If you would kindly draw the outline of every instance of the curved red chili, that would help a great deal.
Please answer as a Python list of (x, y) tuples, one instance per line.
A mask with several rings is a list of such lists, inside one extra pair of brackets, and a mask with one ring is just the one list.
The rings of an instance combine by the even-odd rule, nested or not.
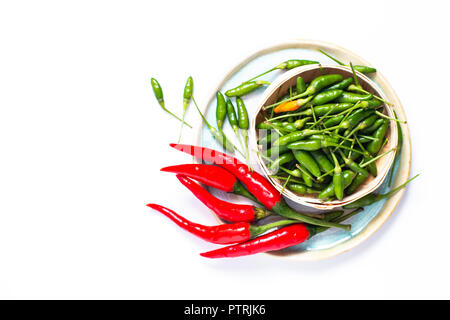
[(237, 257), (282, 249), (302, 243), (310, 237), (310, 233), (305, 224), (294, 224), (271, 232), (254, 239), (238, 244), (199, 254), (204, 257), (211, 258)]
[(166, 216), (182, 228), (187, 231), (206, 241), (218, 244), (228, 244), (240, 242), (250, 239), (251, 235), (249, 228), (251, 226), (246, 222), (241, 222), (230, 224), (223, 224), (215, 226), (206, 226), (189, 221), (168, 208), (155, 204), (147, 204), (147, 206), (160, 212)]
[(232, 192), (235, 184), (238, 182), (235, 176), (234, 177), (231, 173), (224, 169), (216, 166), (203, 164), (181, 164), (183, 165), (178, 165), (166, 167), (162, 168), (161, 171), (170, 172), (180, 174), (191, 178), (207, 185), (214, 188), (228, 192)]
[(248, 191), (256, 197), (263, 205), (269, 209), (272, 209), (276, 204), (282, 200), (281, 196), (277, 190), (262, 175), (255, 171), (250, 171), (247, 165), (241, 162), (237, 159), (224, 153), (212, 149), (194, 146), (179, 144), (169, 144), (176, 149), (192, 155), (196, 157), (220, 166), (231, 173), (244, 184)]
[(185, 186), (201, 201), (209, 208), (215, 212), (219, 217), (227, 221), (234, 222), (250, 222), (267, 216), (272, 213), (267, 210), (250, 205), (242, 204), (235, 204), (221, 200), (212, 195), (198, 184), (192, 180), (182, 175), (177, 175), (177, 177), (181, 183)]
[(213, 226), (207, 226), (191, 222), (170, 209), (160, 205), (151, 203), (146, 205), (158, 211), (166, 216), (180, 227), (206, 241), (218, 244), (228, 244), (237, 243), (249, 240), (252, 237), (256, 236), (276, 227), (289, 224), (296, 223), (296, 221), (290, 220), (283, 220), (264, 225), (258, 226), (252, 225), (246, 222), (240, 222), (228, 224), (224, 224)]
[(237, 159), (221, 152), (208, 148), (179, 144), (170, 144), (171, 147), (189, 154), (206, 161), (211, 162), (222, 167), (230, 172), (238, 179), (242, 182), (249, 192), (253, 194), (265, 207), (288, 219), (295, 219), (309, 224), (327, 227), (337, 227), (349, 231), (351, 226), (318, 219), (305, 215), (296, 211), (289, 207), (278, 191), (271, 185), (269, 181), (256, 171), (250, 171), (248, 166)]
[(181, 165), (170, 166), (161, 169), (161, 171), (179, 174), (189, 177), (206, 185), (226, 192), (232, 192), (232, 193), (247, 197), (253, 201), (258, 202), (258, 200), (250, 193), (245, 188), (229, 171), (217, 166), (204, 164), (183, 164)]

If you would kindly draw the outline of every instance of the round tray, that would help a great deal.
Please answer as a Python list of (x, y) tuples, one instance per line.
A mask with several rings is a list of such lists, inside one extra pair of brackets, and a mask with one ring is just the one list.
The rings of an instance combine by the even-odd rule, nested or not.
[[(215, 116), (216, 94), (219, 90), (223, 92), (238, 85), (244, 81), (288, 59), (302, 59), (315, 60), (325, 64), (336, 64), (331, 60), (316, 50), (321, 49), (329, 54), (346, 63), (352, 62), (353, 64), (368, 65), (371, 64), (350, 51), (330, 43), (310, 40), (292, 40), (274, 44), (257, 51), (238, 63), (230, 72), (223, 77), (219, 84), (210, 95), (206, 106), (202, 111), (211, 125), (216, 123)], [(349, 250), (371, 236), (392, 214), (403, 195), (404, 189), (388, 198), (365, 207), (364, 211), (344, 222), (351, 224), (353, 229), (349, 232), (339, 229), (331, 229), (315, 236), (303, 243), (283, 250), (268, 253), (269, 255), (286, 259), (307, 260), (315, 260), (326, 259)], [(394, 174), (392, 188), (407, 180), (410, 174), (411, 148), (409, 130), (407, 124), (401, 123), (403, 142), (400, 156), (393, 165), (390, 174)], [(393, 103), (393, 108), (400, 120), (406, 120), (406, 116), (399, 100), (393, 89), (382, 74), (378, 72), (368, 77), (380, 88), (387, 100)], [(202, 123), (198, 128), (193, 144), (223, 151), (221, 147), (212, 137), (206, 126)], [(260, 97), (266, 88), (262, 87), (243, 97), (251, 119), (256, 110)], [(210, 191), (215, 195), (225, 200), (240, 203), (248, 202), (242, 198), (210, 188)], [(227, 121), (224, 126), (224, 131), (229, 139), (238, 147), (239, 143)], [(271, 82), (284, 72), (278, 70), (259, 78)], [(286, 199), (289, 205), (298, 210), (312, 212), (311, 208), (304, 207)], [(384, 193), (392, 189), (388, 185), (389, 175), (377, 191)], [(262, 174), (262, 169), (257, 166), (256, 158), (251, 149), (253, 168)], [(244, 161), (243, 157), (236, 153), (236, 157)], [(376, 66), (379, 71), (382, 66)]]

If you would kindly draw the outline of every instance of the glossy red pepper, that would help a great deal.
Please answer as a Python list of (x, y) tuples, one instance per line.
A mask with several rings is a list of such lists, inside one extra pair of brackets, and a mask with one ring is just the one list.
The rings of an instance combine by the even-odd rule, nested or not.
[(256, 197), (266, 208), (271, 209), (282, 199), (278, 191), (261, 175), (255, 171), (249, 170), (248, 166), (237, 159), (224, 153), (212, 149), (188, 145), (178, 144), (171, 144), (169, 145), (176, 149), (192, 155), (198, 158), (218, 165), (231, 173), (244, 184), (248, 191)]
[(185, 186), (201, 201), (221, 218), (227, 221), (234, 222), (249, 222), (257, 220), (267, 216), (271, 214), (271, 212), (251, 205), (230, 203), (217, 198), (191, 179), (181, 175), (177, 175), (177, 177), (181, 183)]
[[(238, 257), (270, 251), (279, 250), (299, 244), (319, 233), (327, 230), (329, 228), (318, 226), (320, 227), (302, 224), (294, 224), (271, 232), (256, 238), (244, 242), (199, 254), (204, 257), (211, 258)], [(328, 217), (333, 219), (336, 222), (341, 222), (357, 214), (364, 209), (360, 208), (341, 216), (342, 212), (336, 212)]]
[(179, 174), (189, 177), (206, 185), (226, 192), (230, 192), (247, 197), (253, 201), (258, 202), (258, 200), (249, 192), (245, 188), (229, 171), (217, 166), (204, 164), (184, 164), (180, 165), (171, 166), (160, 169), (161, 171)]
[(284, 217), (297, 220), (314, 225), (326, 227), (335, 227), (347, 230), (350, 230), (350, 226), (314, 218), (295, 211), (289, 207), (278, 191), (274, 188), (270, 182), (257, 172), (250, 170), (248, 166), (237, 159), (221, 152), (208, 148), (179, 144), (170, 144), (171, 147), (189, 154), (200, 159), (216, 164), (227, 170), (243, 183), (247, 190), (257, 198), (259, 202), (269, 209)]
[(206, 241), (217, 244), (229, 244), (242, 242), (247, 240), (275, 227), (295, 223), (295, 221), (289, 220), (283, 220), (260, 226), (255, 226), (245, 222), (241, 222), (229, 224), (224, 224), (213, 226), (207, 226), (191, 222), (170, 209), (160, 205), (151, 203), (152, 204), (147, 204), (147, 206), (163, 214), (183, 229), (200, 238)]
[(302, 243), (310, 237), (310, 232), (305, 224), (294, 224), (271, 232), (251, 240), (238, 244), (229, 246), (200, 254), (201, 256), (209, 258), (240, 257), (241, 256), (255, 254), (263, 252), (278, 250), (293, 246)]

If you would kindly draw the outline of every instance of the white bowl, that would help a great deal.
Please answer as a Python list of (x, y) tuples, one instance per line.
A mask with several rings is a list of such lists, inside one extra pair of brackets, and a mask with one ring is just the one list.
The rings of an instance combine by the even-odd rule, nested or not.
[[(345, 66), (325, 65), (309, 65), (296, 68), (285, 73), (272, 82), (270, 86), (266, 89), (262, 96), (252, 119), (250, 130), (250, 142), (252, 149), (261, 151), (261, 146), (256, 143), (260, 134), (255, 126), (260, 122), (264, 120), (263, 111), (263, 107), (275, 103), (276, 98), (284, 96), (288, 91), (291, 86), (295, 86), (297, 77), (301, 76), (305, 82), (309, 82), (316, 77), (321, 75), (322, 73), (327, 74), (335, 73), (340, 74), (345, 78), (352, 77), (352, 72), (350, 68)], [(346, 196), (341, 200), (334, 200), (330, 201), (318, 199), (316, 195), (299, 195), (283, 187), (283, 181), (270, 177), (271, 173), (262, 158), (258, 155), (257, 160), (262, 169), (264, 174), (274, 186), (278, 190), (287, 198), (299, 204), (323, 210), (332, 209), (345, 205), (375, 191), (381, 184), (386, 177), (393, 163), (395, 155), (394, 150), (376, 161), (378, 173), (376, 177), (370, 176), (353, 194)], [(362, 73), (356, 72), (359, 82), (364, 89), (384, 100), (387, 100), (383, 93), (374, 82)], [(380, 152), (380, 154), (386, 151), (397, 147), (398, 139), (396, 121), (390, 120), (390, 124), (387, 133), (388, 141)], [(388, 104), (384, 104), (384, 112), (390, 117), (394, 118), (394, 113), (392, 109)]]

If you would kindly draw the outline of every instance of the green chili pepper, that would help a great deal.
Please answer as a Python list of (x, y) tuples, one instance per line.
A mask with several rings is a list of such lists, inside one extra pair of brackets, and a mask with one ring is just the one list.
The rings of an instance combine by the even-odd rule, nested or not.
[(238, 124), (239, 128), (244, 130), (248, 130), (249, 126), (249, 122), (248, 113), (245, 105), (243, 101), (240, 97), (237, 97), (236, 100), (237, 109), (238, 117)]
[(340, 123), (342, 122), (342, 121), (345, 117), (345, 115), (341, 115), (339, 116), (335, 116), (331, 118), (330, 118), (323, 123), (323, 126), (326, 128), (328, 128), (336, 126)]
[(183, 105), (186, 109), (189, 104), (192, 97), (193, 91), (193, 78), (190, 76), (189, 76), (186, 82), (183, 95)]
[(354, 104), (350, 103), (332, 103), (330, 104), (318, 105), (316, 106), (312, 109), (307, 109), (302, 112), (301, 115), (312, 115), (313, 113), (317, 116), (322, 116), (326, 114), (333, 115), (347, 110), (354, 106)]
[(385, 194), (376, 194), (372, 193), (365, 196), (355, 201), (344, 206), (342, 207), (345, 209), (350, 209), (362, 207), (367, 206), (373, 203), (389, 197), (403, 188), (410, 182), (418, 176), (420, 175), (418, 174), (412, 178), (408, 180), (399, 186)]
[(288, 123), (283, 124), (283, 130), (290, 132), (293, 132), (297, 130), (296, 126), (292, 123), (286, 122)]
[[(332, 197), (335, 196), (335, 187), (333, 182), (331, 182), (318, 196), (319, 199), (327, 199)], [(343, 184), (343, 188), (345, 189), (351, 184), (353, 179), (354, 179), (356, 174), (350, 170), (344, 170), (342, 173)]]
[(365, 182), (367, 178), (368, 177), (360, 173), (359, 172), (345, 191), (346, 194), (348, 195), (352, 194)]
[(334, 170), (333, 179), (332, 179), (334, 187), (335, 195), (339, 201), (343, 199), (344, 189), (344, 182), (342, 172), (342, 170), (338, 161), (336, 157), (332, 151), (331, 154), (335, 165)]
[(374, 132), (373, 136), (376, 140), (370, 142), (367, 146), (367, 150), (370, 154), (375, 155), (379, 152), (380, 149), (383, 142), (383, 138), (385, 137), (389, 124), (389, 123), (386, 119), (383, 124)]
[(272, 130), (273, 128), (273, 126), (282, 127), (283, 127), (283, 123), (280, 121), (271, 121), (270, 123), (265, 121), (262, 121), (256, 125), (256, 128), (261, 130)]
[(350, 77), (345, 79), (340, 82), (336, 83), (336, 84), (329, 87), (325, 89), (324, 90), (324, 91), (337, 90), (346, 90), (353, 82), (353, 78)]
[(281, 145), (286, 145), (293, 142), (303, 139), (311, 135), (323, 132), (325, 130), (312, 130), (307, 129), (300, 131), (296, 131), (282, 136), (277, 139), (273, 144), (274, 146)]
[(164, 102), (163, 92), (161, 87), (157, 80), (153, 78), (151, 78), (151, 85), (155, 96), (159, 104), (163, 110), (178, 120), (185, 124), (191, 128), (193, 127), (187, 123), (168, 110), (165, 106), (165, 100)]
[(311, 117), (307, 117), (297, 120), (293, 123), (294, 127), (298, 130), (303, 128), (306, 123), (310, 120), (311, 120)]
[(299, 164), (296, 164), (296, 166), (300, 172), (301, 173), (301, 177), (306, 186), (311, 187), (312, 187), (314, 182), (313, 181), (312, 176), (308, 173), (306, 169)]
[(374, 99), (366, 101), (368, 102), (368, 108), (376, 109), (377, 108), (381, 106), (382, 104), (382, 102), (378, 100)]
[[(398, 139), (397, 148), (394, 160), (394, 165), (397, 161), (397, 160), (400, 155), (402, 147), (403, 142), (403, 138), (401, 126), (399, 122), (396, 122), (398, 135)], [(390, 188), (392, 181), (394, 173), (394, 169), (392, 169), (391, 174), (389, 178), (389, 182), (388, 184)], [(396, 112), (394, 111), (395, 118), (398, 118)]]
[(370, 116), (374, 113), (374, 110), (370, 109), (367, 110), (363, 109), (358, 109), (351, 113), (348, 117), (348, 118), (343, 121), (338, 125), (339, 129), (347, 129), (351, 130), (352, 129), (356, 126), (363, 120)]
[(319, 62), (315, 61), (307, 60), (291, 59), (282, 63), (275, 68), (280, 69), (288, 69), (288, 70), (301, 66), (313, 64), (319, 64)]
[(315, 140), (304, 140), (293, 142), (287, 145), (287, 148), (292, 150), (296, 150), (313, 151), (318, 150), (322, 148), (328, 147), (332, 147), (332, 146), (350, 150), (353, 152), (356, 152), (361, 154), (362, 152), (357, 150), (340, 145), (338, 145), (334, 139), (333, 139), (327, 138), (329, 139)]
[(228, 120), (242, 148), (243, 146), (239, 133), (239, 125), (238, 120), (233, 103), (230, 99), (226, 99), (227, 116)]
[(293, 154), (295, 158), (302, 167), (306, 168), (307, 171), (316, 177), (320, 177), (321, 173), (319, 166), (311, 155), (306, 151), (301, 150), (297, 150), (293, 152)]
[(362, 174), (363, 175), (367, 178), (369, 176), (369, 172), (363, 168), (362, 169), (359, 165), (349, 158), (346, 157), (342, 151), (340, 151), (341, 158), (343, 159), (345, 164), (349, 169), (358, 174)]
[(311, 102), (314, 105), (322, 105), (334, 100), (338, 98), (342, 95), (344, 91), (342, 90), (337, 89), (335, 90), (330, 90), (318, 93), (313, 99)]
[(183, 126), (186, 112), (190, 102), (193, 92), (193, 80), (191, 76), (189, 76), (185, 85), (183, 96), (183, 108), (182, 121), (178, 143), (179, 143), (181, 139)]
[(371, 126), (378, 118), (378, 116), (374, 114), (372, 114), (358, 123), (356, 126), (354, 126), (353, 130), (347, 129), (347, 130), (344, 134), (345, 137), (348, 137), (360, 130), (362, 130)]
[(221, 92), (219, 90), (216, 94), (216, 98), (217, 102), (216, 107), (216, 116), (217, 126), (219, 130), (223, 130), (222, 129), (227, 113), (227, 109), (225, 99)]
[(262, 137), (263, 138), (258, 139), (257, 144), (263, 146), (263, 148), (273, 144), (271, 143), (279, 137), (278, 133), (274, 132), (269, 132), (269, 133)]
[(238, 123), (237, 117), (234, 106), (231, 100), (229, 99), (226, 100), (227, 113), (227, 117), (230, 124), (232, 128), (235, 133), (239, 130)]
[(300, 94), (306, 91), (306, 85), (302, 77), (297, 77), (296, 84), (296, 93), (299, 94)]
[(294, 160), (294, 154), (293, 156), (292, 152), (287, 152), (282, 154), (277, 158), (270, 164), (269, 169), (275, 172), (278, 172), (280, 166), (286, 163), (288, 163)]
[(360, 147), (363, 152), (364, 162), (369, 164), (367, 166), (368, 171), (375, 177), (377, 176), (377, 167), (375, 162), (372, 162), (371, 162), (372, 159), (371, 155), (367, 151), (362, 144), (358, 138), (356, 136), (356, 141)]
[(253, 81), (244, 83), (236, 87), (225, 92), (226, 97), (235, 97), (239, 96), (240, 97), (245, 95), (264, 85), (270, 85), (270, 82), (265, 81), (261, 80), (256, 80), (258, 81)]
[(381, 118), (377, 118), (374, 123), (370, 126), (364, 129), (360, 130), (360, 132), (366, 134), (370, 134), (372, 133), (382, 125), (384, 121), (385, 120)]
[(370, 94), (360, 94), (348, 92), (343, 92), (343, 94), (336, 100), (340, 103), (355, 103), (359, 101), (364, 101), (369, 100), (373, 98), (373, 95), (369, 93)]
[(306, 91), (299, 95), (296, 95), (299, 97), (312, 95), (317, 93), (323, 89), (324, 88), (337, 82), (342, 81), (342, 75), (338, 74), (327, 74), (329, 75), (325, 75), (319, 76), (312, 80)]
[(316, 194), (320, 193), (320, 191), (313, 189), (302, 184), (296, 183), (288, 183), (287, 188), (290, 190), (299, 194)]
[(294, 130), (294, 129), (286, 123), (275, 122), (273, 123), (266, 121), (266, 126), (272, 130), (273, 130), (278, 133), (282, 136), (287, 134), (291, 132), (288, 130)]
[(273, 158), (279, 156), (279, 155), (289, 151), (291, 150), (286, 146), (272, 146), (272, 147), (266, 150), (263, 154), (268, 157)]
[[(353, 67), (356, 71), (367, 74), (376, 72), (376, 70), (375, 68), (362, 65), (354, 65)], [(323, 51), (319, 49), (318, 51), (325, 55), (340, 65), (346, 66), (345, 65), (345, 64), (333, 57)]]
[(317, 151), (312, 151), (310, 152), (313, 157), (317, 163), (322, 172), (324, 172), (325, 173), (330, 171), (333, 170), (333, 166), (323, 151), (319, 150), (315, 150)]
[(334, 136), (327, 135), (323, 134), (315, 134), (308, 137), (311, 140), (329, 140), (331, 142), (338, 143), (339, 139)]
[(244, 143), (244, 148), (246, 155), (247, 164), (249, 164), (249, 159), (248, 140), (248, 134), (249, 122), (248, 113), (245, 105), (243, 101), (240, 97), (236, 97), (236, 101), (238, 117), (238, 125), (240, 129)]

